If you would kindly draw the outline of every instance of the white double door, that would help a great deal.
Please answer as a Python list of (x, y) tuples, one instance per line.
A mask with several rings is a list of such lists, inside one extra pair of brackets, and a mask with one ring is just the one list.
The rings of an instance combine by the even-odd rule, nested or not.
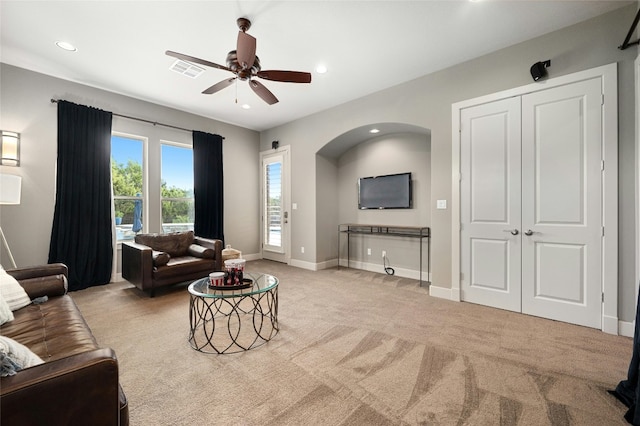
[(600, 79), (593, 79), (467, 108), (461, 111), (461, 180), (460, 184), (461, 206), (461, 300), (601, 329), (602, 307), (602, 93)]

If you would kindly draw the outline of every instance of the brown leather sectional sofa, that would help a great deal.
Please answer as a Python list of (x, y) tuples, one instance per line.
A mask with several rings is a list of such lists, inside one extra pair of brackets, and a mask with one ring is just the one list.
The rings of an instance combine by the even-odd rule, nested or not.
[(208, 239), (196, 236), (193, 231), (162, 234), (140, 234), (136, 235), (134, 242), (122, 242), (122, 277), (144, 291), (149, 291), (152, 298), (156, 288), (205, 277), (212, 271), (222, 271), (222, 241), (217, 239)]
[(0, 425), (128, 425), (129, 417), (127, 401), (119, 383), (118, 363), (113, 349), (100, 347), (72, 298), (67, 293), (67, 267), (62, 264), (51, 264), (38, 267), (7, 270), (9, 274), (16, 278), (31, 300), (47, 296), (47, 301), (37, 304), (33, 303), (13, 312), (14, 320), (0, 326), (0, 334), (25, 345), (45, 362), (19, 371), (14, 375), (0, 378)]

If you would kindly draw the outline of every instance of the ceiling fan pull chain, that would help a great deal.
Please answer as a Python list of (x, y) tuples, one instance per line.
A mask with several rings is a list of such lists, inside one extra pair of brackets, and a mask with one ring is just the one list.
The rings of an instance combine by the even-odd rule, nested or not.
[(238, 101), (238, 89), (237, 78), (235, 81), (235, 102), (237, 105)]

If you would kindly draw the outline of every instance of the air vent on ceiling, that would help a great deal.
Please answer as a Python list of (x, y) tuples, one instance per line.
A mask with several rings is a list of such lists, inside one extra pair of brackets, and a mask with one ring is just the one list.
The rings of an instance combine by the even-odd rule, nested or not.
[(197, 78), (201, 73), (205, 71), (205, 69), (192, 64), (181, 60), (177, 60), (171, 65), (170, 69), (175, 72), (185, 75), (192, 78)]

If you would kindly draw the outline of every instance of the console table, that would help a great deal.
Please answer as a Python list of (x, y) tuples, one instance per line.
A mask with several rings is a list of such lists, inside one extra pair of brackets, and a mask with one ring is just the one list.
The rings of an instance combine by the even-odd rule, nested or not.
[[(338, 227), (339, 236), (338, 247), (338, 265), (340, 262), (340, 234), (347, 234), (347, 267), (349, 267), (350, 255), (350, 239), (352, 234), (365, 235), (375, 235), (397, 237), (405, 237), (419, 239), (420, 244), (419, 265), (420, 272), (419, 283), (421, 287), (423, 282), (422, 278), (423, 260), (422, 262), (423, 249), (423, 240), (426, 239), (427, 243), (427, 278), (430, 274), (430, 227), (406, 226), (374, 225), (361, 224), (340, 224)], [(427, 281), (428, 285), (431, 282)]]

